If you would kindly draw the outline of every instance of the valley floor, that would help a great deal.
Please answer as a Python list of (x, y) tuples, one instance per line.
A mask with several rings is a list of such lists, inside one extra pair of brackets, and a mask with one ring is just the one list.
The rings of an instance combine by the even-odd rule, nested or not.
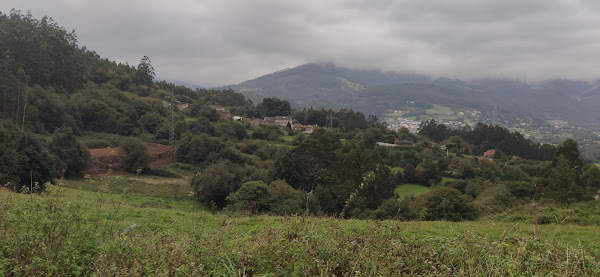
[[(533, 240), (533, 224), (483, 221), (469, 222), (432, 222), (370, 221), (298, 216), (281, 217), (262, 215), (252, 217), (221, 212), (214, 215), (203, 206), (179, 193), (165, 198), (130, 193), (113, 193), (108, 182), (69, 181), (57, 186), (52, 186), (42, 195), (17, 194), (0, 188), (0, 275), (31, 276), (44, 275), (83, 276), (233, 276), (366, 276), (431, 275), (482, 276), (515, 275), (596, 276), (600, 275), (600, 238), (597, 226), (585, 226), (554, 224), (540, 226), (541, 239), (539, 243)], [(129, 176), (150, 184), (153, 178)]]

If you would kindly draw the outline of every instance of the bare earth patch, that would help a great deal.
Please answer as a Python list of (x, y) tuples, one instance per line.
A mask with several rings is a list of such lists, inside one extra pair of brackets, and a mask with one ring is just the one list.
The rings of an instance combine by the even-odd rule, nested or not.
[[(93, 177), (100, 176), (114, 176), (132, 174), (120, 168), (119, 163), (119, 153), (117, 147), (106, 147), (108, 148), (89, 149), (91, 155), (92, 165), (82, 172)], [(159, 167), (164, 167), (170, 165), (174, 160), (174, 156), (175, 146), (164, 145), (155, 143), (146, 143), (150, 157), (150, 168)]]

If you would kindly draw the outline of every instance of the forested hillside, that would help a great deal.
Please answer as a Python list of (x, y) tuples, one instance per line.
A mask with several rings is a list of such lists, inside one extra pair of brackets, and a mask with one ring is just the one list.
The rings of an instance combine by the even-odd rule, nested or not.
[[(189, 183), (197, 200), (218, 209), (245, 210), (251, 205), (254, 212), (280, 214), (307, 213), (364, 218), (442, 219), (457, 220), (474, 219), (491, 211), (482, 207), (494, 206), (493, 213), (508, 210), (513, 203), (521, 203), (557, 186), (549, 177), (557, 170), (569, 171), (567, 183), (579, 192), (556, 200), (567, 204), (593, 197), (597, 166), (582, 163), (575, 141), (569, 141), (558, 147), (533, 142), (502, 127), (479, 124), (471, 129), (451, 130), (433, 121), (423, 122), (417, 135), (401, 129), (397, 132), (390, 130), (373, 115), (368, 116), (352, 109), (292, 109), (287, 99), (263, 98), (257, 105), (232, 90), (195, 90), (156, 80), (150, 57), (142, 56), (137, 67), (113, 62), (77, 44), (76, 35), (46, 17), (39, 20), (17, 11), (0, 15), (2, 118), (0, 127), (2, 168), (0, 183), (14, 190), (43, 190), (44, 184), (62, 177), (78, 177), (91, 162), (88, 148), (119, 147), (120, 162), (110, 167), (135, 173), (191, 177)], [(424, 80), (428, 77), (414, 75), (401, 79), (394, 75), (346, 70), (339, 82), (356, 91), (355, 98), (366, 94), (386, 96), (385, 91), (366, 88), (348, 80), (352, 79), (366, 85)], [(470, 98), (475, 107), (486, 99), (476, 91), (457, 90), (454, 95), (443, 94), (438, 85), (403, 84), (414, 99), (426, 91), (448, 103), (458, 104), (457, 99)], [(145, 142), (175, 144), (174, 163), (164, 168), (151, 170)], [(398, 199), (393, 190), (402, 183), (434, 188), (418, 198)], [(255, 123), (257, 119), (278, 116), (293, 117), (286, 125)], [(455, 199), (458, 206), (433, 209), (440, 194)], [(319, 88), (333, 79), (317, 79), (312, 87), (297, 82), (297, 88)], [(311, 66), (325, 72), (338, 72), (338, 68)], [(280, 75), (300, 70), (294, 69), (266, 77), (278, 79)], [(483, 157), (485, 151), (496, 149), (492, 157)], [(297, 131), (296, 126), (310, 127), (310, 131)], [(565, 163), (560, 154), (568, 152)], [(263, 82), (264, 77), (247, 83)], [(312, 72), (308, 66), (302, 72)]]

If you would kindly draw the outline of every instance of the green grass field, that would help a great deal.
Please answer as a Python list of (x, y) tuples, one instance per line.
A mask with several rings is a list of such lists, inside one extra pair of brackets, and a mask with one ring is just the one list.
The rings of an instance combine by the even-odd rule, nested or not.
[(145, 196), (159, 197), (177, 199), (190, 199), (190, 188), (188, 178), (165, 178), (149, 176), (124, 175), (126, 176), (110, 176), (85, 179), (63, 180), (63, 187), (72, 188), (90, 191), (103, 192), (126, 193)]
[(397, 186), (394, 191), (395, 195), (400, 199), (404, 199), (404, 197), (413, 194), (411, 195), (418, 196), (426, 193), (431, 190), (429, 188), (421, 185), (415, 184), (403, 184)]
[(455, 178), (447, 177), (442, 177), (442, 179), (441, 184), (443, 185), (450, 181), (452, 181), (456, 180)]
[(290, 135), (287, 136), (283, 135), (285, 136), (281, 136), (280, 139), (288, 143), (291, 143), (292, 141), (295, 137), (295, 135), (293, 136), (288, 136)]
[(431, 114), (435, 115), (451, 113), (453, 111), (452, 108), (447, 107), (436, 104), (434, 104), (432, 108), (426, 110), (427, 114)]
[[(34, 276), (47, 275), (70, 276), (377, 276), (419, 275), (438, 276), (458, 275), (491, 276), (511, 275), (596, 276), (600, 273), (600, 238), (597, 234), (598, 227), (556, 224), (540, 226), (541, 242), (533, 240), (533, 225), (527, 222), (511, 223), (487, 221), (473, 222), (421, 222), (342, 220), (336, 218), (295, 216), (286, 217), (262, 215), (252, 216), (219, 212), (215, 215), (194, 200), (147, 196), (157, 193), (163, 185), (152, 177), (129, 176), (124, 178), (101, 178), (90, 181), (74, 180), (50, 188), (41, 195), (18, 194), (0, 188), (0, 276)], [(150, 193), (128, 191), (117, 194), (118, 186), (129, 186), (145, 183)], [(402, 189), (412, 187), (415, 192), (416, 185), (401, 185)]]
[(184, 121), (185, 122), (192, 122), (197, 121), (197, 119), (193, 117), (187, 116), (185, 116)]

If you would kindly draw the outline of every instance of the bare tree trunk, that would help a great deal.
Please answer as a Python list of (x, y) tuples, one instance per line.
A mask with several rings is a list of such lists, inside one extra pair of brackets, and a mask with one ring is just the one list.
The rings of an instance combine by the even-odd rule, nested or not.
[(18, 127), (19, 114), (20, 96), (20, 83), (19, 81), (18, 88), (17, 101), (17, 105), (16, 118), (15, 123)]
[(5, 87), (4, 86), (3, 95), (3, 105), (2, 114), (2, 118), (6, 118), (6, 96), (7, 92)]
[(22, 131), (24, 131), (25, 116), (27, 103), (28, 89), (28, 85), (26, 82), (25, 91), (25, 96), (23, 112), (22, 125)]

